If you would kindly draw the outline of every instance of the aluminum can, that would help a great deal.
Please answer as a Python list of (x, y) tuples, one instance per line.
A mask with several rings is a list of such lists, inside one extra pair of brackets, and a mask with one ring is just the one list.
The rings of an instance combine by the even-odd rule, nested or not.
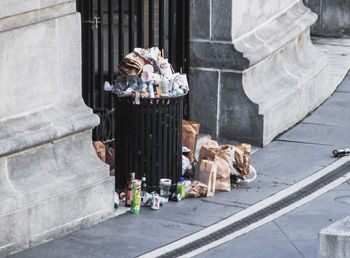
[(158, 193), (153, 193), (152, 201), (152, 205), (151, 208), (155, 210), (158, 210), (160, 206), (160, 195), (159, 197)]

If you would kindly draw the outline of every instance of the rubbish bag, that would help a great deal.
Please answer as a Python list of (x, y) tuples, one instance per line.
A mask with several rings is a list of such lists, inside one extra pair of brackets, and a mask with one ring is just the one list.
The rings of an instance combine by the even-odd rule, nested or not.
[(204, 184), (198, 181), (193, 181), (191, 184), (186, 187), (186, 191), (185, 196), (186, 198), (191, 197), (195, 197), (206, 196), (207, 190), (207, 185)]
[(191, 164), (194, 160), (194, 156), (196, 148), (197, 140), (199, 132), (200, 124), (196, 122), (183, 120), (182, 129), (182, 145), (185, 146), (191, 150), (189, 157)]
[(199, 167), (198, 174), (197, 172), (195, 176), (195, 180), (196, 180), (206, 185), (207, 185), (207, 191), (206, 196), (214, 196), (215, 192), (216, 177), (217, 171), (217, 166), (215, 162), (214, 161), (206, 160), (202, 159), (200, 164)]
[(245, 180), (247, 179), (251, 171), (250, 166), (250, 161), (251, 145), (249, 144), (239, 144), (241, 145), (236, 145), (234, 148), (234, 161), (233, 166), (238, 174), (238, 176)]
[[(216, 179), (215, 190), (226, 191), (231, 191), (230, 173), (233, 168), (233, 159), (232, 154), (233, 150), (233, 146), (226, 145), (218, 146), (217, 142), (213, 141), (208, 141), (202, 145), (199, 155), (199, 163), (200, 165), (202, 160), (207, 160), (214, 161), (217, 166), (217, 172)], [(201, 167), (197, 166), (196, 175)]]

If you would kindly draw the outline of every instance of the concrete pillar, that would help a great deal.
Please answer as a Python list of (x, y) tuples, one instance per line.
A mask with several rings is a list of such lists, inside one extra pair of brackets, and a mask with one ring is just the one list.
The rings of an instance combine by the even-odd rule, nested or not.
[(81, 227), (95, 223), (113, 214), (113, 203), (114, 181), (109, 175), (109, 168), (96, 157), (91, 141), (91, 130), (99, 123), (99, 119), (84, 103), (81, 97), (81, 47), (80, 14), (76, 12), (75, 1), (69, 0), (1, 0), (0, 5), (0, 256), (7, 255), (63, 235)]
[(316, 50), (310, 39), (310, 26), (315, 23), (317, 16), (304, 6), (302, 0), (191, 0), (190, 49), (191, 97), (191, 119), (200, 122), (202, 132), (207, 133), (220, 140), (234, 140), (251, 143), (260, 146), (266, 145), (279, 134), (291, 127), (315, 108), (333, 92), (335, 86), (328, 85), (325, 70), (327, 62), (325, 55)]
[(319, 232), (318, 243), (318, 258), (341, 258), (350, 257), (350, 217), (346, 217), (345, 219), (338, 221), (323, 229)]

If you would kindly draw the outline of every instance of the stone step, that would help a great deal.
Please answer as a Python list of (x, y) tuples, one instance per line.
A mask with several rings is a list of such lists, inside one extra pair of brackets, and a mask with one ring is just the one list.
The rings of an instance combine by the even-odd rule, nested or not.
[(338, 221), (323, 229), (319, 232), (318, 243), (319, 247), (318, 248), (318, 258), (339, 258), (350, 257), (350, 216)]
[(93, 148), (91, 140), (91, 130), (83, 133), (64, 138), (53, 143), (46, 144), (0, 159), (0, 200), (1, 204), (0, 209), (0, 257), (42, 243), (80, 228), (94, 224), (113, 215), (114, 177), (110, 177), (108, 166), (100, 161)]

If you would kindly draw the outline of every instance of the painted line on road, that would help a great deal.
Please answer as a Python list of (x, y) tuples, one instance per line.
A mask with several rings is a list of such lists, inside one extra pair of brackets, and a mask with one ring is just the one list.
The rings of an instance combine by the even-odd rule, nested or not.
[[(295, 193), (315, 181), (321, 178), (350, 161), (350, 155), (337, 160), (333, 163), (308, 177), (289, 187), (253, 205), (248, 208), (206, 228), (188, 236), (159, 248), (139, 256), (143, 258), (150, 257), (158, 257), (180, 248), (190, 243), (210, 235), (211, 234), (247, 217)], [(350, 173), (348, 173), (333, 181), (320, 189), (317, 190), (311, 194), (295, 202), (290, 205), (275, 212), (254, 223), (250, 224), (243, 228), (197, 249), (185, 254), (180, 257), (190, 257), (206, 251), (212, 248), (222, 244), (250, 231), (262, 225), (287, 213), (323, 194), (346, 181), (350, 179)]]

